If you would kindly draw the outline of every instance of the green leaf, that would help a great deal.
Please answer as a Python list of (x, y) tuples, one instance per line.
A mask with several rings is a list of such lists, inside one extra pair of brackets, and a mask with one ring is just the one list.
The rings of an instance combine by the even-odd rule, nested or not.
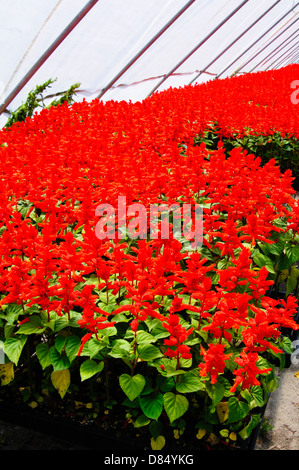
[(179, 364), (180, 368), (185, 368), (190, 369), (190, 368), (192, 365), (192, 358), (188, 359), (183, 358), (181, 357), (179, 361)]
[(208, 394), (212, 400), (212, 410), (216, 408), (215, 407), (222, 399), (225, 393), (225, 387), (219, 382), (214, 383), (216, 384), (209, 384), (207, 381), (205, 384)]
[(272, 260), (268, 257), (262, 254), (263, 253), (258, 253), (254, 256), (253, 257), (253, 261), (260, 267), (261, 267), (265, 266), (269, 272), (275, 274), (275, 271)]
[(55, 321), (54, 331), (57, 332), (58, 332), (68, 327), (70, 323), (67, 317), (68, 316), (63, 316), (65, 317), (61, 317), (56, 320)]
[(5, 353), (8, 357), (10, 361), (17, 365), (22, 352), (24, 346), (27, 340), (27, 336), (19, 335), (21, 336), (9, 338), (4, 342), (4, 351)]
[(244, 440), (248, 438), (253, 430), (258, 424), (260, 420), (260, 414), (258, 414), (252, 416), (249, 423), (239, 432), (240, 437)]
[(149, 418), (157, 420), (161, 414), (163, 410), (163, 394), (161, 393), (155, 393), (155, 392), (148, 395), (142, 395), (140, 398), (140, 406), (145, 416)]
[(59, 317), (59, 318), (55, 320), (55, 324), (54, 331), (58, 332), (70, 326), (73, 328), (78, 328), (80, 327), (78, 323), (77, 323), (81, 318), (81, 314), (77, 312), (72, 311), (71, 314), (71, 319), (69, 320), (68, 316), (66, 313), (63, 317)]
[(226, 397), (230, 397), (231, 395), (231, 390), (230, 392), (231, 386), (231, 384), (228, 379), (221, 375), (219, 375), (217, 381), (218, 382), (224, 387), (224, 396)]
[(104, 329), (101, 332), (102, 336), (104, 337), (115, 336), (117, 335), (117, 331), (116, 327), (108, 327)]
[(229, 414), (228, 418), (227, 423), (231, 423), (239, 421), (245, 418), (248, 414), (250, 409), (248, 404), (244, 402), (240, 401), (235, 397), (231, 397), (228, 402), (229, 406)]
[(157, 387), (163, 392), (167, 392), (172, 390), (175, 386), (175, 383), (172, 377), (167, 377), (159, 375), (156, 380)]
[(150, 423), (150, 419), (146, 416), (143, 414), (139, 416), (138, 416), (134, 423), (134, 426), (135, 428), (139, 428), (148, 425)]
[(152, 421), (149, 425), (149, 431), (151, 435), (154, 439), (158, 439), (157, 438), (163, 431), (163, 424), (160, 422), (162, 421)]
[(27, 335), (34, 334), (39, 334), (43, 333), (45, 329), (46, 328), (42, 326), (42, 322), (40, 318), (40, 317), (33, 315), (29, 317), (29, 321), (25, 323), (24, 323), (19, 327), (18, 334), (23, 334)]
[(63, 369), (65, 370), (61, 370), (53, 371), (51, 375), (51, 380), (53, 385), (58, 392), (62, 399), (63, 399), (70, 385), (70, 381), (71, 381), (70, 377), (70, 373), (69, 369)]
[[(138, 330), (136, 336), (137, 342), (138, 344), (147, 343), (152, 343), (156, 341), (158, 339), (156, 338), (146, 331), (142, 330)], [(124, 338), (127, 339), (133, 339), (135, 336), (132, 330), (129, 328), (126, 333)]]
[(165, 437), (161, 435), (160, 435), (156, 438), (158, 439), (151, 438), (151, 446), (152, 450), (161, 450), (165, 445)]
[(109, 351), (109, 355), (115, 358), (126, 358), (130, 357), (131, 351), (131, 346), (129, 342), (125, 340), (121, 339), (117, 339), (119, 340), (116, 340), (110, 352)]
[(283, 253), (284, 254), (281, 254), (278, 260), (278, 271), (282, 271), (286, 269), (288, 269), (292, 266), (293, 262), (293, 260), (288, 257)]
[[(100, 341), (94, 338), (91, 338), (84, 346), (82, 351), (81, 356), (86, 355), (84, 356), (89, 356), (90, 358), (94, 358), (101, 350), (107, 347), (107, 342), (103, 340)], [(108, 343), (109, 345), (109, 341), (108, 339)]]
[(299, 269), (294, 266), (291, 266), (290, 271), (290, 276), (298, 279), (299, 277)]
[(51, 360), (51, 364), (53, 365), (54, 371), (58, 371), (66, 369), (68, 369), (70, 365), (70, 362), (68, 358), (64, 355), (59, 353), (55, 347), (56, 346), (52, 346), (49, 351), (50, 358)]
[(52, 364), (52, 362), (50, 354), (48, 345), (44, 343), (41, 343), (36, 346), (36, 353), (42, 367), (44, 369), (50, 365)]
[(69, 326), (73, 328), (80, 328), (79, 324), (78, 323), (78, 319), (79, 321), (82, 317), (82, 314), (78, 312), (72, 311), (71, 312), (71, 319), (69, 321)]
[(267, 380), (265, 384), (265, 385), (267, 392), (272, 393), (277, 389), (278, 389), (279, 385), (279, 381), (277, 377), (275, 375), (271, 380)]
[[(264, 398), (263, 391), (262, 387), (258, 386), (252, 386), (251, 389), (251, 393), (255, 403), (255, 406), (261, 407), (264, 403)], [(250, 404), (251, 406), (252, 408), (252, 404)]]
[(81, 339), (77, 336), (73, 335), (68, 338), (65, 347), (65, 351), (67, 356), (71, 363), (77, 356), (78, 352), (81, 344)]
[(290, 293), (295, 291), (297, 286), (298, 281), (297, 278), (290, 276), (287, 278), (286, 287), (286, 295), (287, 297)]
[(10, 361), (10, 362), (2, 364), (0, 364), (0, 376), (1, 384), (2, 386), (7, 385), (14, 379), (14, 365), (12, 361)]
[(160, 350), (160, 349), (155, 346), (151, 344), (145, 344), (139, 344), (137, 348), (138, 357), (144, 361), (150, 361), (156, 359), (160, 357), (163, 357), (163, 355)]
[(65, 345), (67, 340), (67, 336), (60, 334), (61, 335), (57, 335), (55, 342), (55, 347), (59, 353), (61, 353)]
[(142, 395), (147, 395), (153, 392), (153, 389), (152, 384), (150, 378), (146, 376), (145, 378), (146, 382), (146, 383), (142, 391)]
[(157, 341), (157, 337), (156, 339), (154, 336), (147, 332), (143, 330), (139, 330), (141, 331), (137, 331), (137, 342), (138, 344), (147, 343), (152, 343)]
[(88, 379), (92, 377), (96, 374), (101, 372), (103, 370), (104, 366), (104, 362), (102, 361), (98, 363), (92, 359), (88, 359), (81, 364), (80, 369), (80, 373), (81, 381), (83, 381)]
[[(167, 377), (171, 377), (186, 373), (187, 372), (181, 369), (176, 369), (177, 365), (176, 360), (174, 360), (174, 361), (164, 357), (161, 361), (156, 364), (155, 365), (159, 368), (159, 372), (162, 376)], [(161, 364), (163, 367), (163, 369), (160, 368)]]
[(165, 329), (161, 323), (160, 323), (154, 327), (151, 333), (157, 339), (165, 338), (169, 336), (169, 332)]
[(281, 340), (280, 346), (286, 353), (291, 354), (292, 354), (293, 350), (292, 342), (290, 338), (286, 336), (283, 336)]
[(285, 248), (285, 251), (287, 256), (290, 260), (291, 264), (292, 264), (296, 263), (299, 259), (299, 245), (287, 244)]
[(136, 374), (135, 376), (131, 376), (127, 374), (122, 374), (119, 378), (119, 384), (123, 391), (132, 402), (137, 396), (139, 396), (143, 389), (146, 383), (146, 381), (144, 377), (140, 374)]
[(187, 410), (189, 406), (189, 403), (186, 397), (182, 395), (171, 393), (173, 392), (168, 392), (164, 394), (163, 398), (164, 404), (164, 408), (169, 418), (171, 423), (175, 420), (182, 416)]
[(279, 256), (283, 252), (285, 245), (285, 241), (281, 238), (279, 238), (276, 242), (271, 244), (267, 243), (263, 244), (262, 245), (261, 247), (265, 254), (267, 254), (266, 251), (274, 255)]
[(14, 304), (8, 304), (5, 310), (5, 318), (8, 324), (13, 325), (18, 319), (19, 315), (22, 315), (23, 313), (22, 305)]
[(243, 389), (240, 394), (241, 394), (241, 395), (248, 403), (249, 404), (252, 400), (252, 396), (248, 389)]
[(202, 380), (197, 376), (196, 376), (191, 372), (186, 372), (186, 373), (179, 376), (176, 385), (176, 390), (181, 393), (188, 393), (193, 392), (204, 389), (206, 387), (205, 386)]

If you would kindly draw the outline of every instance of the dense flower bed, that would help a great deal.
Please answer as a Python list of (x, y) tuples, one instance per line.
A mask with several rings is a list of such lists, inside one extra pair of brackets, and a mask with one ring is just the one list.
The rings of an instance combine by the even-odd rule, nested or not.
[[(284, 362), (284, 352), (292, 352), (290, 337), (282, 335), (282, 329), (299, 329), (294, 319), (297, 311), (296, 290), (298, 275), (299, 206), (294, 197), (292, 170), (282, 171), (273, 158), (263, 164), (260, 158), (239, 147), (225, 149), (225, 138), (244, 137), (246, 128), (259, 135), (278, 134), (298, 139), (298, 110), (290, 99), (290, 84), (299, 74), (299, 66), (281, 70), (210, 82), (199, 86), (167, 90), (139, 103), (83, 102), (51, 108), (0, 133), (1, 289), (0, 335), (8, 361), (0, 367), (2, 386), (13, 387), (23, 363), (32, 371), (32, 364), (41, 371), (41, 383), (34, 383), (34, 374), (29, 376), (27, 398), (31, 400), (53, 385), (62, 400), (67, 396), (77, 396), (73, 385), (79, 373), (81, 382), (92, 384), (89, 392), (99, 417), (122, 404), (124, 420), (138, 431), (149, 432), (153, 448), (163, 446), (167, 428), (178, 439), (187, 432), (199, 442), (225, 440), (232, 444), (248, 437), (259, 421), (261, 409), (277, 385), (274, 367)], [(168, 238), (151, 237), (148, 223), (145, 237), (123, 237), (116, 230), (113, 238), (100, 239), (96, 232), (99, 204), (110, 204), (118, 214), (118, 196), (125, 198), (127, 207), (137, 203), (149, 211), (152, 204), (201, 206), (203, 213), (203, 245), (196, 250), (185, 249), (186, 239), (178, 239), (171, 229)], [(217, 145), (210, 149), (204, 138), (207, 126), (217, 124)], [(269, 291), (280, 280), (287, 280), (287, 296), (276, 299)], [(127, 215), (126, 222), (139, 232), (134, 211)]]

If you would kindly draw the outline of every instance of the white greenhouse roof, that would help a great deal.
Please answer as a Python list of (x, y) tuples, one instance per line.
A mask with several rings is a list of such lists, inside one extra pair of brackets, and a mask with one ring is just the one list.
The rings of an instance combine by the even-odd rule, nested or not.
[(49, 79), (56, 79), (51, 88), (50, 93), (63, 92), (75, 83), (80, 82), (76, 100), (91, 100), (97, 97), (103, 100), (123, 100), (140, 101), (156, 91), (233, 75), (278, 68), (299, 61), (299, 2), (290, 0), (94, 0), (0, 0), (0, 57), (1, 71), (0, 78), (1, 126), (5, 123), (11, 110), (15, 110), (26, 98), (29, 92)]

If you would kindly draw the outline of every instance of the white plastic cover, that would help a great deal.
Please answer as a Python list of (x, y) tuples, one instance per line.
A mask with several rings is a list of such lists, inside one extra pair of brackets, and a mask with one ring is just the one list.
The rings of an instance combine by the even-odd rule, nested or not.
[[(218, 76), (223, 78), (234, 73), (242, 73), (280, 67), (289, 63), (299, 62), (299, 2), (292, 0), (175, 0), (101, 0), (90, 2), (82, 0), (0, 0), (0, 103), (6, 103), (5, 110), (14, 110), (24, 101), (30, 91), (50, 78), (57, 79), (51, 89), (51, 93), (62, 92), (78, 81), (80, 85), (77, 100), (99, 98), (106, 100), (141, 100), (152, 93), (170, 87), (178, 87), (190, 83), (206, 81)], [(43, 55), (57, 40), (80, 12), (90, 3), (94, 5), (41, 65), (37, 67), (38, 62)], [(34, 69), (32, 77), (18, 90), (19, 83)], [(7, 121), (7, 111), (1, 113), (1, 126)], [(7, 103), (7, 99), (15, 90), (17, 95)]]

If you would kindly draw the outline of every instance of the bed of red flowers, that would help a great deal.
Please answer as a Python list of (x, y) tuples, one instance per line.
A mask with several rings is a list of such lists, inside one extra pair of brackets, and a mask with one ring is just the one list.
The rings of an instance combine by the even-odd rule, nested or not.
[[(290, 332), (299, 328), (296, 322), (299, 248), (299, 206), (293, 186), (299, 130), (297, 106), (291, 98), (291, 85), (299, 76), (299, 66), (290, 66), (285, 69), (212, 81), (205, 84), (163, 91), (139, 103), (86, 101), (51, 108), (0, 132), (0, 273), (0, 334), (5, 354), (5, 363), (0, 366), (2, 399), (19, 395), (32, 407), (42, 408), (50, 405), (80, 411), (80, 420), (104, 427), (117, 422), (117, 431), (130, 432), (135, 439), (145, 437), (155, 450), (177, 443), (201, 448), (223, 443), (235, 448), (248, 438), (259, 422), (269, 395), (278, 385), (275, 367), (284, 367), (285, 355), (292, 352)], [(127, 206), (139, 203), (148, 210), (151, 204), (201, 205), (203, 213), (203, 245), (196, 250), (185, 249), (185, 240), (176, 238), (171, 230), (168, 239), (151, 238), (148, 225), (146, 238), (114, 236), (101, 239), (96, 236), (97, 205), (107, 203), (117, 209), (119, 196), (126, 197)], [(284, 150), (284, 163), (292, 167), (283, 171), (273, 156), (265, 161), (239, 145), (238, 139), (260, 138), (260, 149), (279, 135)], [(278, 295), (281, 282), (286, 284), (286, 295)], [(125, 221), (134, 225), (136, 218), (131, 212)], [(292, 148), (292, 166), (286, 157)]]

